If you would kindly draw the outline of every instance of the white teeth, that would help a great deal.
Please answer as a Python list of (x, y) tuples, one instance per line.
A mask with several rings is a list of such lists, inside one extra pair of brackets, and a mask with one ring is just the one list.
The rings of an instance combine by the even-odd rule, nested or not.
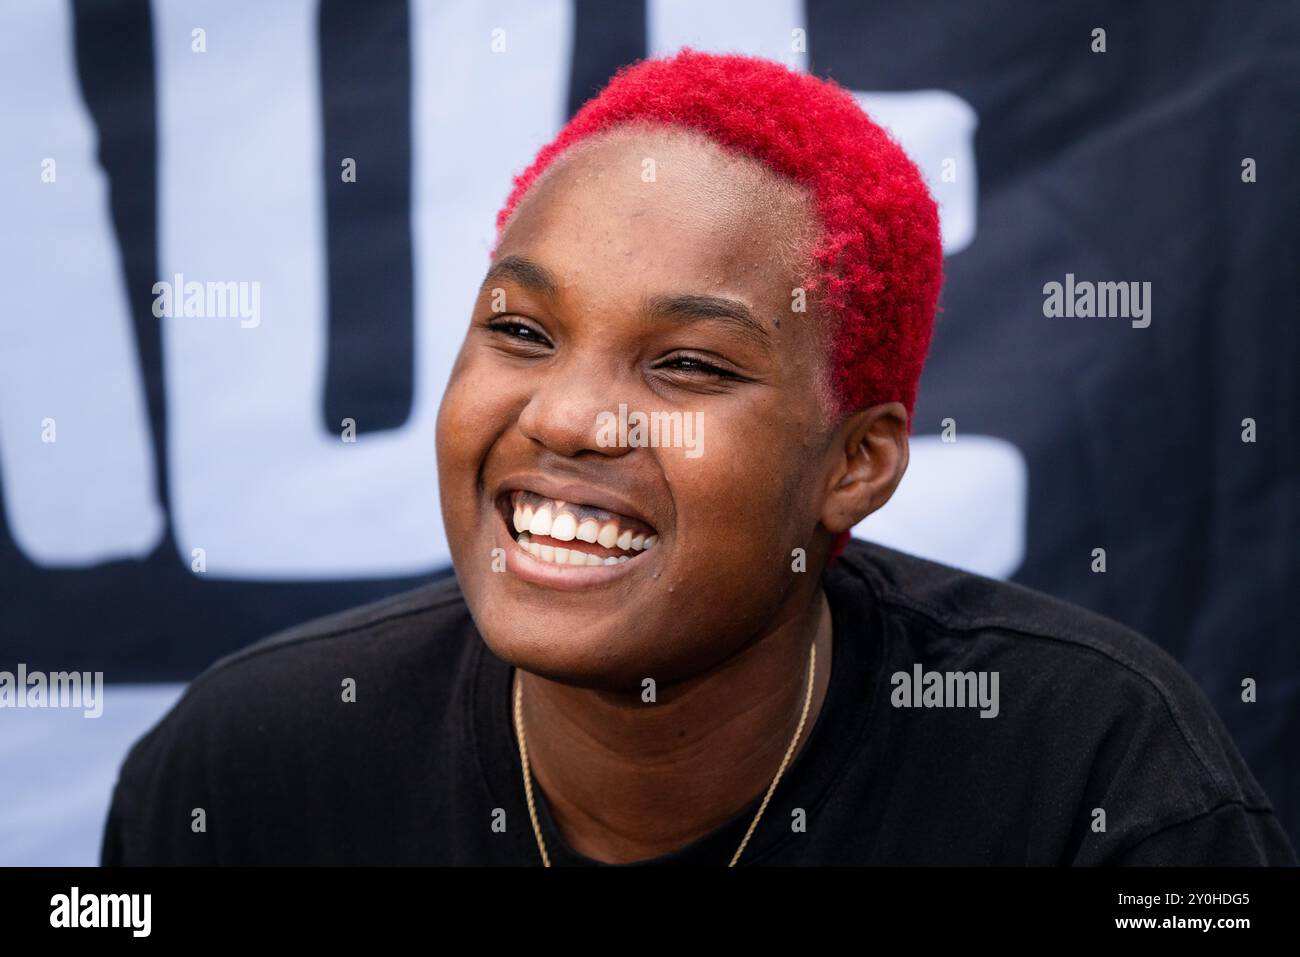
[(549, 533), (552, 538), (563, 541), (570, 541), (574, 539), (576, 534), (576, 519), (571, 513), (563, 512), (554, 519)]
[(533, 514), (529, 526), (529, 531), (535, 535), (549, 535), (553, 524), (552, 513), (549, 505), (543, 505)]
[(599, 566), (603, 564), (616, 564), (628, 558), (613, 557), (605, 558), (576, 549), (571, 549), (560, 546), (541, 545), (533, 540), (528, 532), (522, 532), (517, 539), (518, 545), (540, 560), (562, 565), (579, 566)]
[(516, 493), (511, 523), (518, 534), (518, 544), (539, 559), (553, 563), (577, 566), (621, 564), (635, 555), (600, 557), (577, 549), (539, 544), (533, 538), (544, 536), (556, 541), (567, 542), (576, 540), (626, 552), (637, 552), (651, 548), (658, 543), (658, 536), (620, 527), (617, 520), (601, 522), (598, 518), (580, 518), (573, 512), (564, 509), (565, 503), (553, 501), (535, 507), (526, 501), (527, 493)]

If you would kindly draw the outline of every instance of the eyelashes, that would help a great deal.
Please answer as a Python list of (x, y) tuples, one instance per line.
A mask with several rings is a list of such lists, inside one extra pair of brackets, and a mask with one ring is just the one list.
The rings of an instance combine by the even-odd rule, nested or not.
[[(529, 326), (515, 320), (502, 320), (498, 319), (487, 322), (486, 327), (492, 332), (530, 344), (549, 345), (549, 341), (543, 334)], [(529, 335), (519, 335), (521, 331)]]
[[(685, 354), (674, 356), (658, 364), (653, 368), (665, 370), (675, 375), (695, 379), (722, 380), (740, 380), (742, 377), (721, 366), (694, 355)], [(545, 335), (531, 326), (514, 319), (493, 319), (484, 324), (489, 332), (509, 340), (514, 344), (531, 347), (548, 347), (552, 345)]]
[[(729, 371), (693, 356), (680, 356), (658, 367), (691, 374), (700, 374), (719, 379), (732, 379), (739, 378)], [(691, 368), (683, 368), (684, 365)]]

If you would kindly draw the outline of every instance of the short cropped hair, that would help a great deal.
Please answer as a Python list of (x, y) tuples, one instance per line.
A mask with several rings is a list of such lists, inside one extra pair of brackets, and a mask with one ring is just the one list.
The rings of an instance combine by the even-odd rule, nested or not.
[(870, 119), (850, 94), (834, 82), (794, 71), (776, 62), (742, 55), (701, 53), (687, 48), (672, 57), (644, 60), (621, 68), (599, 94), (587, 102), (514, 181), (513, 189), (496, 220), (498, 240), (526, 192), (562, 153), (584, 139), (625, 124), (651, 122), (695, 130), (729, 150), (751, 157), (811, 192), (820, 229), (811, 257), (814, 268), (802, 283), (820, 315), (834, 324), (828, 337), (834, 410), (839, 416), (882, 402), (901, 401), (911, 418), (918, 383), (931, 338), (942, 275), (942, 251), (937, 207), (915, 165), (888, 133)]

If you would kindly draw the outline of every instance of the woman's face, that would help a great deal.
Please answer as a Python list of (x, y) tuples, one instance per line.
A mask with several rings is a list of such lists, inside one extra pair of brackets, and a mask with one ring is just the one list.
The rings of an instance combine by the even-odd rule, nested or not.
[[(644, 677), (671, 682), (714, 667), (763, 632), (804, 609), (814, 592), (828, 534), (817, 525), (832, 436), (818, 392), (825, 365), (812, 311), (797, 311), (798, 266), (789, 249), (809, 225), (804, 199), (778, 189), (757, 164), (726, 156), (710, 143), (672, 131), (643, 130), (596, 140), (565, 156), (528, 192), (502, 237), (441, 405), (437, 443), (441, 503), (457, 576), (483, 638), (498, 657), (522, 669), (568, 683), (606, 690), (637, 690)], [(795, 548), (807, 552), (807, 571), (793, 571)]]

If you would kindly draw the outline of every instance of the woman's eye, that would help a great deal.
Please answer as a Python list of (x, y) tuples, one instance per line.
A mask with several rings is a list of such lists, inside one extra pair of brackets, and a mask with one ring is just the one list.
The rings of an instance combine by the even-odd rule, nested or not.
[(725, 378), (735, 377), (732, 373), (725, 369), (696, 357), (688, 356), (678, 356), (659, 367), (662, 368), (685, 372), (697, 375)]
[(529, 326), (514, 320), (496, 320), (488, 323), (488, 330), (525, 343), (543, 345), (549, 344), (545, 336), (538, 331)]

